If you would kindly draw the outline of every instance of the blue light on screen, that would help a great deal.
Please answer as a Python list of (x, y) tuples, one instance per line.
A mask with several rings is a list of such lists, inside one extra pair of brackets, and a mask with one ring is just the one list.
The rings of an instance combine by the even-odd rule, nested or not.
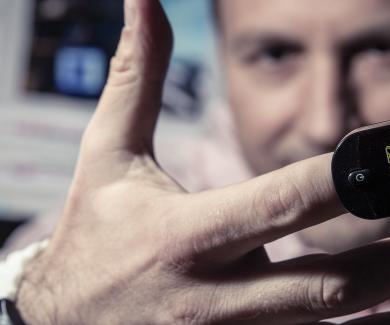
[(107, 58), (105, 53), (101, 49), (94, 47), (81, 46), (77, 47), (73, 46), (59, 48), (54, 60), (54, 80), (56, 89), (61, 93), (80, 96), (96, 96), (100, 94), (104, 85), (106, 77), (106, 65)]

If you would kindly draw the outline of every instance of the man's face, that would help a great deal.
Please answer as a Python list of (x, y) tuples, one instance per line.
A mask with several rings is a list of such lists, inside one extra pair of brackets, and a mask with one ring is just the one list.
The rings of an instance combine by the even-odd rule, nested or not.
[(221, 25), (220, 36), (221, 51), (224, 61), (224, 71), (226, 78), (227, 95), (234, 113), (244, 154), (255, 173), (263, 173), (296, 161), (326, 152), (333, 151), (336, 145), (347, 132), (359, 126), (390, 119), (390, 1), (386, 0), (235, 0), (222, 0), (220, 8)]

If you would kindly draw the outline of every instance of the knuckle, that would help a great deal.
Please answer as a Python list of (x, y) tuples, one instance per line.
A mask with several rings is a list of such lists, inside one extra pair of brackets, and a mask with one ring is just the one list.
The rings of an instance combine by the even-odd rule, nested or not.
[(311, 282), (308, 287), (307, 294), (306, 298), (308, 307), (314, 314), (324, 315), (328, 315), (337, 311), (341, 309), (346, 306), (346, 292), (348, 292), (350, 286), (349, 281), (345, 278), (340, 277), (336, 277), (333, 275), (324, 274), (319, 277), (321, 278), (311, 279), (310, 282)]
[(123, 72), (128, 70), (131, 69), (132, 65), (133, 55), (130, 53), (125, 53), (127, 54), (116, 55), (111, 59), (110, 64), (111, 71)]
[(172, 319), (172, 324), (183, 325), (192, 325), (205, 324), (205, 323), (202, 319), (201, 313), (187, 306), (186, 307), (186, 308), (181, 309), (174, 312)]
[(257, 198), (255, 200), (261, 202), (260, 206), (263, 206), (265, 210), (263, 213), (264, 217), (263, 219), (272, 226), (286, 226), (295, 223), (300, 216), (306, 209), (307, 204), (304, 199), (304, 196), (300, 189), (290, 177), (282, 177), (282, 179), (273, 180), (270, 186), (267, 187), (267, 193), (260, 191), (256, 194)]
[(132, 84), (136, 82), (137, 78), (137, 74), (135, 70), (134, 59), (131, 54), (126, 54), (122, 55), (117, 55), (111, 59), (110, 64), (110, 71), (108, 79), (107, 84), (113, 86), (118, 86)]
[(171, 324), (184, 325), (198, 325), (207, 324), (211, 322), (210, 315), (210, 307), (208, 303), (205, 302), (209, 299), (195, 299), (193, 297), (189, 299), (181, 299), (173, 304), (170, 309), (170, 314)]

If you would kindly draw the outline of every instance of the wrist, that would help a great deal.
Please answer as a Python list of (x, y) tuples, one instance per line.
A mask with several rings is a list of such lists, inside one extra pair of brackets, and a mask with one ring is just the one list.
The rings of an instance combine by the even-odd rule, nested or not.
[(46, 275), (47, 271), (43, 265), (42, 256), (32, 261), (27, 265), (16, 296), (16, 306), (24, 322), (29, 325), (45, 325), (58, 324), (55, 320), (55, 309), (53, 291)]
[[(16, 251), (8, 255), (5, 259), (0, 262), (0, 291), (1, 309), (0, 313), (1, 323), (5, 321), (6, 325), (9, 322), (17, 324), (27, 323), (28, 324), (35, 324), (35, 322), (29, 314), (29, 318), (21, 317), (21, 312), (19, 306), (17, 305), (18, 293), (25, 283), (30, 283), (24, 280), (29, 278), (29, 265), (35, 262), (44, 251), (48, 244), (48, 240), (35, 243), (19, 251)], [(43, 324), (41, 321), (36, 324)], [(25, 297), (24, 293), (21, 297)], [(20, 308), (23, 310), (26, 308)], [(33, 302), (34, 299), (30, 300)], [(35, 300), (34, 303), (36, 305)]]

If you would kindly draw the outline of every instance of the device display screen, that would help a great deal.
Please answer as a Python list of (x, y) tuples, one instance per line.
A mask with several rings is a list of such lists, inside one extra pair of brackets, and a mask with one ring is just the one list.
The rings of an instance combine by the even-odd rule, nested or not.
[(389, 192), (390, 194), (390, 131), (388, 127), (382, 127), (370, 131), (359, 137), (359, 150), (361, 154), (360, 158), (361, 160), (360, 165), (364, 168), (370, 169), (370, 180), (368, 187), (367, 195), (378, 213), (389, 211), (390, 207)]

